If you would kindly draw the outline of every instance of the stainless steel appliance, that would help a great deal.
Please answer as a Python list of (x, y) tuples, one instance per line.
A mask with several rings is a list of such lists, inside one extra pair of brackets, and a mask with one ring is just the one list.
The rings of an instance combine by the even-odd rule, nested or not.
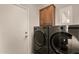
[(48, 54), (48, 50), (49, 52), (48, 47), (48, 35), (49, 37), (48, 30), (49, 32), (48, 27), (40, 27), (36, 26), (35, 28), (34, 26), (34, 32), (33, 45), (33, 53), (38, 54)]
[(70, 33), (66, 32), (66, 26), (52, 26), (54, 27), (49, 27), (49, 40), (50, 38), (49, 45), (49, 53), (58, 53), (61, 54), (59, 53), (65, 54), (63, 53), (67, 54), (68, 53), (68, 49), (67, 44), (68, 46), (68, 40), (71, 40), (72, 36)]

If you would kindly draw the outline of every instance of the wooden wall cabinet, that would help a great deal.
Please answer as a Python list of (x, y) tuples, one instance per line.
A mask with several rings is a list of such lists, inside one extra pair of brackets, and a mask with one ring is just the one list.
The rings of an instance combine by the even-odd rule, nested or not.
[(54, 26), (55, 24), (55, 6), (54, 5), (50, 5), (44, 8), (40, 9), (40, 26), (46, 26), (50, 25)]

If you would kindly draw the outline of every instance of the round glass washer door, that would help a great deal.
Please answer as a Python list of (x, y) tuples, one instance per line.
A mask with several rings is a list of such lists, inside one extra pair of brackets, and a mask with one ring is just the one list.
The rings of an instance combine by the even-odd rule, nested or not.
[(64, 32), (57, 32), (53, 34), (50, 39), (50, 45), (52, 49), (52, 51), (53, 49), (55, 53), (58, 53), (60, 54), (63, 53), (61, 54), (68, 53), (68, 49), (67, 45), (68, 43), (68, 39), (71, 38), (72, 35), (68, 33)]

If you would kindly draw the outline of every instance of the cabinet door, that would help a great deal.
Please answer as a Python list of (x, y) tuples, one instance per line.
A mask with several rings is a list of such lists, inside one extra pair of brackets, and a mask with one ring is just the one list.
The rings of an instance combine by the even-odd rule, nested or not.
[(40, 26), (41, 26), (54, 25), (55, 25), (55, 6), (53, 5), (49, 5), (51, 6), (48, 6), (40, 10)]

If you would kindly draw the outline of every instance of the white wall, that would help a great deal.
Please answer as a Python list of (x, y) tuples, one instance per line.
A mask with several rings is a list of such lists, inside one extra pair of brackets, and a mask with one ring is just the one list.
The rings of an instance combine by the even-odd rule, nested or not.
[[(56, 20), (55, 24), (57, 25), (61, 25), (60, 12), (61, 9), (66, 8), (70, 6), (72, 6), (72, 12), (71, 17), (72, 15), (72, 22), (71, 20), (70, 25), (72, 25), (79, 24), (79, 10), (78, 12), (79, 8), (79, 4), (55, 4), (56, 8), (56, 15), (55, 19), (56, 17), (55, 21)], [(63, 20), (64, 20), (64, 19), (63, 18)]]
[(72, 5), (73, 7), (73, 17), (72, 15), (73, 19), (73, 24), (78, 24), (79, 26), (79, 4)]
[(55, 19), (55, 25), (61, 25), (61, 21), (60, 16), (61, 18), (60, 11), (60, 10), (70, 5), (66, 4), (55, 4), (56, 10), (55, 14), (56, 12)]

